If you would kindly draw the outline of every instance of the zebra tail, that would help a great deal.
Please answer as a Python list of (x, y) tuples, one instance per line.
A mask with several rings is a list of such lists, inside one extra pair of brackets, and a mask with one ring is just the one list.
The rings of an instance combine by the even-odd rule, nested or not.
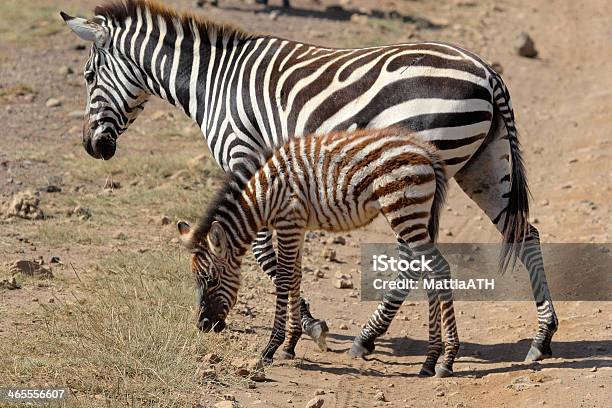
[(445, 202), (448, 184), (448, 182), (444, 162), (435, 151), (431, 151), (430, 154), (434, 170), (436, 185), (431, 211), (431, 213), (428, 224), (428, 231), (432, 242), (436, 241), (439, 229), (439, 225), (440, 215)]
[(518, 133), (515, 126), (515, 119), (508, 90), (499, 75), (494, 74), (492, 78), (495, 83), (494, 90), (495, 114), (502, 119), (505, 126), (510, 147), (511, 170), (510, 189), (502, 231), (503, 237), (503, 243), (499, 261), (499, 271), (503, 274), (511, 263), (513, 269), (528, 230), (529, 206), (529, 198), (530, 194), (526, 174), (524, 163), (518, 138)]

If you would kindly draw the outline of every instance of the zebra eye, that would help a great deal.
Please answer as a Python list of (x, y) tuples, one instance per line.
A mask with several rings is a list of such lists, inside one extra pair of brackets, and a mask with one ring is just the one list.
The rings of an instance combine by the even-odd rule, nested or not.
[(95, 78), (95, 73), (92, 71), (85, 71), (84, 75), (85, 77), (86, 82), (89, 84), (93, 83), (93, 82)]

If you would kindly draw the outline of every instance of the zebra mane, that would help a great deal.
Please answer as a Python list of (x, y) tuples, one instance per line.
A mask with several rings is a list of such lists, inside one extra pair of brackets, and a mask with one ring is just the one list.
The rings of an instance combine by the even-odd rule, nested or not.
[(119, 22), (123, 21), (130, 17), (136, 19), (138, 9), (143, 10), (149, 10), (154, 18), (159, 15), (169, 23), (179, 21), (187, 33), (192, 25), (207, 33), (214, 33), (221, 38), (232, 38), (244, 40), (255, 37), (239, 28), (229, 24), (222, 24), (215, 22), (195, 13), (189, 12), (179, 12), (172, 8), (162, 4), (154, 0), (115, 0), (102, 5), (97, 6), (94, 11), (96, 15), (100, 15)]
[(221, 186), (210, 201), (204, 214), (195, 226), (192, 236), (192, 244), (199, 242), (203, 242), (210, 229), (212, 224), (216, 217), (220, 208), (230, 208), (240, 199), (243, 190), (249, 181), (265, 164), (270, 159), (274, 153), (274, 149), (266, 149), (258, 155), (252, 155), (242, 158), (239, 164), (233, 167), (232, 170), (226, 173)]

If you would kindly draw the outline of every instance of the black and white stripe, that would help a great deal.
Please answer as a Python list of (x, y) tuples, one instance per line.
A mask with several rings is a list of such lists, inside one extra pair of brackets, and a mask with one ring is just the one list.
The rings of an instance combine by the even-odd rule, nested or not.
[[(534, 227), (527, 224), (528, 206), (527, 189), (509, 95), (500, 77), (477, 56), (456, 46), (431, 42), (356, 49), (330, 49), (274, 37), (253, 35), (188, 14), (179, 14), (155, 3), (138, 0), (126, 0), (122, 3), (98, 7), (92, 21), (62, 16), (79, 36), (94, 43), (88, 67), (94, 67), (94, 82), (107, 91), (92, 92), (94, 86), (89, 86), (91, 107), (84, 133), (84, 146), (93, 157), (108, 159), (115, 153), (116, 139), (134, 119), (149, 95), (157, 95), (181, 109), (198, 123), (215, 159), (224, 170), (231, 171), (253, 154), (278, 145), (291, 137), (342, 129), (377, 128), (396, 125), (408, 128), (435, 145), (446, 165), (447, 171), (485, 212), (503, 234), (506, 242), (533, 241)], [(274, 277), (277, 264), (273, 249), (271, 233), (265, 231), (259, 235), (254, 248), (258, 261), (268, 275)], [(540, 331), (546, 325), (556, 328), (556, 319), (547, 285), (533, 285), (535, 298), (547, 300), (539, 307)], [(532, 281), (545, 282), (544, 270), (527, 264)], [(529, 358), (542, 351), (541, 342), (534, 341)], [(368, 343), (387, 329), (388, 325), (381, 325)], [(554, 329), (547, 329), (546, 340), (549, 344)]]

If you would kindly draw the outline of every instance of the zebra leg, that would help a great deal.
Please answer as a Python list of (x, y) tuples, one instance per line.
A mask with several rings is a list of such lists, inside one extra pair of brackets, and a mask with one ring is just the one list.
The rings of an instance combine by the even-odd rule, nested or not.
[[(277, 259), (272, 240), (273, 236), (269, 229), (262, 229), (257, 235), (256, 239), (252, 245), (252, 250), (257, 262), (261, 268), (271, 280), (275, 279), (277, 267)], [(327, 351), (326, 338), (329, 331), (327, 324), (324, 320), (316, 319), (310, 312), (308, 304), (304, 299), (300, 299), (301, 323), (303, 332), (310, 336), (322, 351)]]
[[(384, 295), (382, 300), (377, 309), (368, 321), (362, 331), (354, 340), (348, 354), (352, 357), (363, 357), (372, 353), (375, 348), (375, 339), (387, 332), (391, 322), (409, 293), (409, 289), (402, 290), (401, 289), (390, 290)], [(404, 241), (398, 237), (398, 247), (400, 260), (408, 260), (412, 259), (412, 253)], [(396, 279), (401, 280), (409, 279), (418, 280), (419, 276), (409, 271), (401, 271)]]
[[(437, 377), (447, 377), (453, 375), (453, 364), (459, 349), (459, 341), (454, 312), (452, 291), (448, 289), (436, 289), (426, 285), (429, 308), (429, 345), (426, 358), (419, 375), (431, 376), (435, 373)], [(432, 272), (423, 274), (423, 282), (425, 286), (425, 280), (433, 278), (433, 281), (445, 281), (450, 279), (450, 266), (444, 257), (433, 243), (411, 248), (415, 257), (423, 255), (428, 259), (432, 259), (431, 266)], [(436, 368), (436, 362), (444, 349), (444, 359), (441, 365)], [(442, 336), (442, 326), (446, 335), (446, 341), (443, 347)]]
[(276, 280), (276, 303), (273, 327), (270, 339), (263, 352), (261, 358), (264, 364), (271, 364), (273, 361), (273, 357), (276, 351), (285, 340), (286, 320), (289, 289), (289, 276), (278, 276)]
[[(487, 142), (475, 156), (454, 176), (459, 185), (466, 193), (486, 214), (492, 221), (499, 231), (503, 229), (510, 185), (509, 144), (503, 126), (497, 126), (492, 140)], [(541, 360), (552, 355), (550, 345), (552, 338), (558, 327), (558, 322), (554, 309), (545, 274), (538, 233), (535, 227), (529, 225), (523, 248), (519, 253), (519, 258), (528, 271), (538, 316), (538, 329), (525, 361)]]

